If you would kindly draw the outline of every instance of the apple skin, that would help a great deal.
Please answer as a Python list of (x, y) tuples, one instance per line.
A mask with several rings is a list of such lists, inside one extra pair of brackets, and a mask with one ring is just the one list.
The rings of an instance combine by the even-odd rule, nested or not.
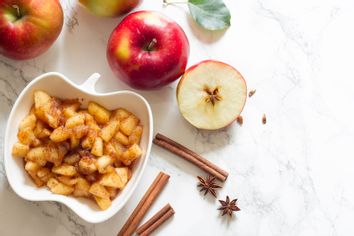
[(143, 90), (156, 89), (166, 85), (178, 79), (184, 72), (188, 61), (189, 53), (189, 42), (183, 30), (176, 22), (165, 16), (159, 13), (151, 11), (138, 11), (129, 15), (114, 29), (109, 40), (107, 50), (107, 59), (112, 70), (117, 77), (129, 85), (134, 88)]
[[(60, 34), (63, 24), (63, 12), (59, 0), (0, 0), (0, 54), (13, 59), (21, 60), (33, 58), (47, 51)], [(18, 6), (19, 14), (17, 10), (14, 6)], [(18, 14), (22, 15), (20, 18)]]
[[(192, 71), (196, 68), (204, 63), (207, 63), (212, 62), (221, 66), (223, 66), (231, 68), (239, 73), (241, 76), (240, 78), (242, 79), (247, 89), (247, 84), (244, 78), (239, 71), (230, 65), (223, 62), (212, 60), (205, 60), (193, 65), (187, 69), (181, 79), (180, 79), (176, 88), (176, 95), (177, 103), (179, 103), (178, 98), (179, 91), (182, 85), (186, 78), (188, 78), (188, 73)], [(215, 131), (227, 128), (233, 124), (237, 119), (238, 116), (240, 115), (244, 108), (246, 103), (246, 100), (245, 100), (242, 107), (241, 111), (239, 115), (235, 116), (235, 118), (229, 122), (229, 123), (224, 126), (219, 128), (220, 129), (209, 129), (197, 127), (199, 129), (209, 131)], [(246, 88), (244, 96), (247, 97), (247, 90)], [(188, 120), (187, 121), (190, 123)]]
[(80, 3), (84, 6), (93, 14), (98, 16), (109, 17), (117, 17), (126, 13), (130, 11), (134, 8), (139, 4), (140, 0), (79, 0)]

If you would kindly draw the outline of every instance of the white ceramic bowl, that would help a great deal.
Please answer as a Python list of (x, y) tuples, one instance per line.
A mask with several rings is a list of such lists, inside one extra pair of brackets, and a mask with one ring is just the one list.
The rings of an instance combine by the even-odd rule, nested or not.
[[(119, 211), (126, 203), (133, 193), (142, 176), (144, 170), (149, 156), (152, 142), (153, 126), (153, 122), (152, 113), (149, 105), (143, 97), (131, 91), (121, 91), (104, 94), (98, 94), (94, 88), (96, 83), (100, 76), (99, 74), (94, 74), (85, 82), (79, 86), (76, 85), (60, 73), (46, 73), (33, 80), (22, 92), (19, 96), (13, 107), (8, 120), (4, 141), (4, 158), (6, 174), (11, 187), (19, 196), (27, 200), (34, 201), (56, 201), (64, 204), (70, 208), (83, 219), (92, 223), (98, 223), (107, 220)], [(91, 200), (64, 196), (54, 194), (45, 188), (37, 188), (32, 182), (24, 170), (22, 158), (13, 157), (11, 153), (13, 144), (17, 141), (17, 133), (20, 122), (28, 113), (33, 103), (33, 91), (36, 89), (41, 89), (47, 92), (51, 95), (61, 98), (81, 98), (84, 106), (91, 100), (103, 105), (109, 109), (121, 107), (125, 108), (137, 115), (140, 119), (144, 128), (141, 144), (143, 154), (134, 167), (132, 178), (124, 189), (113, 201), (111, 207), (104, 211), (99, 210), (95, 203)]]

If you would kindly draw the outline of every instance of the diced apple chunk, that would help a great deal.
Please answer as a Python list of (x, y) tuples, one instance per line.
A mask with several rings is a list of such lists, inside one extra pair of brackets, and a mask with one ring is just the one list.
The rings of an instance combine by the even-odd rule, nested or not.
[(111, 164), (112, 164), (114, 160), (113, 159), (112, 157), (107, 155), (104, 155), (98, 158), (96, 163), (97, 167), (99, 173), (105, 173), (105, 171), (106, 167), (107, 167)]
[(100, 137), (96, 137), (95, 141), (91, 150), (91, 153), (96, 156), (102, 156), (103, 154), (103, 142), (101, 138)]
[(19, 142), (26, 145), (31, 145), (36, 139), (36, 137), (33, 130), (29, 127), (26, 128), (22, 130), (19, 130), (18, 134), (17, 135)]
[(65, 195), (69, 195), (74, 191), (74, 187), (70, 186), (68, 186), (60, 182), (54, 178), (52, 178), (48, 180), (47, 185), (49, 187), (50, 191), (56, 194)]
[(65, 163), (70, 165), (74, 165), (79, 162), (81, 158), (79, 154), (77, 153), (72, 154), (67, 156), (66, 155), (63, 161)]
[(63, 107), (63, 112), (64, 116), (68, 119), (76, 115), (77, 114), (77, 110), (80, 108), (81, 104), (78, 102), (73, 102), (75, 103), (64, 104)]
[(37, 187), (42, 187), (45, 183), (37, 176), (35, 172), (29, 171), (27, 171), (28, 174), (31, 178)]
[(130, 145), (135, 144), (139, 144), (140, 142), (143, 131), (143, 127), (140, 125), (136, 127), (133, 131), (129, 137), (129, 143)]
[(68, 128), (72, 128), (76, 126), (83, 125), (84, 125), (85, 121), (85, 117), (84, 114), (77, 114), (73, 116), (68, 119), (67, 120), (65, 124), (65, 127)]
[[(61, 165), (64, 156), (62, 152), (61, 155), (59, 155), (59, 151), (57, 147), (58, 146), (56, 146), (52, 144), (48, 144), (45, 150), (46, 152), (46, 160), (54, 164), (54, 166), (58, 166)], [(61, 152), (63, 151), (62, 149)]]
[(94, 196), (94, 198), (97, 204), (100, 208), (101, 210), (105, 210), (109, 208), (110, 207), (112, 203), (110, 199), (111, 198), (103, 198), (96, 196)]
[(134, 144), (126, 150), (122, 155), (120, 158), (125, 164), (130, 165), (131, 162), (138, 158), (142, 155), (142, 152), (139, 146), (140, 145)]
[(27, 116), (20, 122), (19, 129), (20, 130), (24, 130), (24, 129), (28, 128), (32, 130), (35, 128), (37, 119), (36, 120), (36, 116), (33, 114), (31, 114)]
[(15, 143), (13, 146), (12, 151), (12, 155), (18, 157), (25, 157), (29, 151), (30, 150), (29, 146), (21, 143)]
[(119, 175), (121, 180), (124, 184), (123, 188), (126, 185), (131, 176), (131, 172), (129, 168), (127, 167), (120, 167), (115, 169), (117, 174)]
[(38, 178), (39, 178), (45, 183), (47, 183), (50, 178), (53, 177), (53, 174), (49, 168), (43, 167), (39, 169), (36, 174)]
[(115, 172), (108, 173), (103, 175), (99, 183), (104, 186), (116, 188), (122, 188), (126, 185), (125, 184), (121, 179), (119, 175), (114, 171)]
[(89, 197), (90, 193), (89, 192), (90, 186), (89, 182), (85, 179), (80, 177), (81, 178), (77, 178), (77, 183), (76, 181), (75, 188), (73, 194), (76, 197)]
[(29, 172), (34, 172), (34, 173), (38, 171), (38, 170), (41, 166), (40, 165), (36, 163), (31, 161), (27, 161), (25, 165), (25, 170)]
[(64, 164), (63, 165), (51, 168), (53, 173), (65, 176), (73, 177), (72, 176), (76, 175), (77, 172), (75, 167), (70, 165)]
[(131, 115), (131, 112), (130, 112), (123, 108), (119, 108), (115, 110), (112, 115), (114, 119), (116, 119), (120, 121), (121, 121), (127, 118)]
[(95, 196), (102, 198), (109, 198), (109, 193), (105, 188), (104, 186), (98, 183), (93, 183), (95, 184), (92, 184), (89, 190), (89, 192)]
[(47, 150), (46, 147), (38, 147), (30, 149), (25, 158), (27, 160), (28, 160), (32, 161), (40, 165), (40, 166), (44, 166), (45, 165), (47, 161), (46, 158), (47, 154)]
[(55, 129), (54, 129), (50, 136), (50, 139), (54, 142), (62, 142), (70, 138), (70, 134), (71, 134), (69, 129), (65, 127), (61, 126)]
[(113, 120), (111, 119), (108, 124), (104, 127), (102, 128), (100, 136), (105, 142), (109, 142), (118, 130), (119, 128), (119, 121), (117, 120)]
[(123, 133), (128, 136), (131, 135), (131, 134), (138, 124), (139, 123), (139, 119), (135, 116), (134, 115), (130, 115), (130, 116), (122, 121), (121, 121), (120, 125), (120, 129), (122, 132)]
[(121, 132), (117, 132), (116, 136), (115, 134), (115, 139), (120, 143), (124, 145), (128, 145), (129, 143), (129, 138)]
[(83, 174), (88, 175), (94, 173), (97, 169), (96, 163), (96, 159), (92, 157), (86, 156), (85, 156), (81, 158), (79, 162), (79, 172)]
[(60, 182), (64, 184), (69, 186), (73, 186), (77, 183), (78, 179), (77, 178), (73, 178), (66, 176), (59, 176), (57, 177)]
[(106, 187), (106, 188), (110, 195), (110, 199), (114, 199), (117, 195), (119, 191), (119, 189), (110, 187)]
[(109, 121), (111, 113), (106, 109), (100, 105), (94, 102), (89, 102), (88, 107), (88, 111), (94, 118), (97, 122), (101, 124), (105, 124)]

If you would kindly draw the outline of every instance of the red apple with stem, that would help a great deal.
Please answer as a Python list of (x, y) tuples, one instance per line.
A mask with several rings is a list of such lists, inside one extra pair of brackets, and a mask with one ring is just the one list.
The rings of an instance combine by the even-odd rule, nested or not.
[(54, 42), (60, 34), (63, 24), (63, 12), (59, 0), (0, 0), (0, 53), (7, 57), (20, 60), (33, 58), (45, 52)]
[(189, 53), (189, 42), (183, 30), (176, 22), (165, 16), (159, 13), (151, 11), (139, 11), (131, 14), (124, 18), (120, 24), (114, 29), (109, 40), (107, 51), (107, 58), (110, 66), (116, 76), (123, 81), (132, 87), (138, 89), (154, 89), (159, 88), (172, 82), (179, 78), (184, 72), (187, 64)]

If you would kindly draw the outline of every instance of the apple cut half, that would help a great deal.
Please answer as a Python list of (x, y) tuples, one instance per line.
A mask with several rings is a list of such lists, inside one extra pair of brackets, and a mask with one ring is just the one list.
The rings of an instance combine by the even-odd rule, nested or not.
[(200, 129), (215, 130), (225, 127), (235, 121), (242, 111), (247, 98), (247, 88), (245, 80), (239, 72), (230, 65), (217, 61), (207, 60), (193, 66), (187, 70), (179, 82), (177, 89), (177, 101), (181, 113), (186, 120), (194, 126)]

